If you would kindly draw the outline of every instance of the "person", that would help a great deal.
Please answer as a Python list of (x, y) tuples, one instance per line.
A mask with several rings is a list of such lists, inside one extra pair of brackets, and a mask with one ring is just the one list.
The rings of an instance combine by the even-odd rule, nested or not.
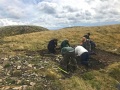
[(68, 40), (67, 39), (63, 41), (62, 41), (61, 45), (61, 49), (64, 47), (69, 47), (70, 45)]
[(55, 54), (56, 52), (57, 41), (59, 41), (57, 39), (53, 39), (51, 40), (50, 40), (47, 47), (49, 52)]
[(61, 49), (61, 53), (63, 57), (62, 65), (64, 70), (69, 71), (75, 72), (74, 71), (76, 68), (76, 63), (77, 65), (75, 58), (75, 52), (74, 48), (70, 47), (64, 47)]
[(91, 55), (96, 55), (95, 51), (96, 47), (96, 43), (94, 41), (90, 40), (91, 48)]
[(84, 48), (88, 50), (88, 52), (91, 52), (91, 46), (90, 39), (87, 39), (85, 36), (84, 38), (83, 36), (82, 41), (80, 45), (84, 47)]
[(87, 38), (85, 39), (90, 39), (90, 33), (85, 34), (83, 37)]
[(75, 48), (75, 53), (77, 60), (78, 65), (82, 64), (86, 66), (87, 67), (88, 67), (89, 55), (88, 50), (86, 49), (82, 46), (78, 46), (76, 47)]
[(96, 46), (95, 42), (90, 39), (90, 33), (87, 33), (87, 34), (83, 36), (82, 41), (80, 45), (81, 45), (86, 49), (87, 49), (90, 55), (96, 55), (95, 50)]

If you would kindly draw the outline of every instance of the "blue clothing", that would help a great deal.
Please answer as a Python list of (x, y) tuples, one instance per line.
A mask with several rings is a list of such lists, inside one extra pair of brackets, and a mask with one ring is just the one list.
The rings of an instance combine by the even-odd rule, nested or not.
[(49, 52), (52, 53), (56, 53), (56, 50), (57, 42), (54, 38), (53, 40), (49, 41), (49, 43), (47, 47)]
[(81, 60), (81, 64), (83, 64), (87, 66), (88, 66), (89, 54), (90, 53), (86, 52), (84, 53), (80, 56)]

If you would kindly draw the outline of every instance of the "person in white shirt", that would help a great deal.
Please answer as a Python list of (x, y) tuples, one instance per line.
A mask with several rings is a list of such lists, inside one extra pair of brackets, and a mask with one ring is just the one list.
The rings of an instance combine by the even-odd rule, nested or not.
[(79, 46), (75, 47), (75, 55), (76, 55), (78, 60), (78, 64), (80, 64), (80, 63), (86, 66), (88, 66), (89, 55), (88, 50), (87, 50), (82, 46)]

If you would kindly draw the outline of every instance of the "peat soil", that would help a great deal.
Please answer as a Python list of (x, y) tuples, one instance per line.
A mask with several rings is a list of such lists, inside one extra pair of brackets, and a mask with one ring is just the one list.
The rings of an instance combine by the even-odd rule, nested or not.
[(120, 55), (113, 53), (102, 50), (98, 49), (95, 50), (96, 55), (91, 55), (90, 62), (92, 66), (91, 67), (91, 68), (96, 69), (100, 69), (105, 67), (115, 62), (120, 62)]
[[(95, 49), (94, 53), (95, 51), (95, 54), (90, 56), (89, 63), (89, 67), (90, 69), (94, 69), (97, 70), (102, 69), (111, 64), (115, 62), (120, 62), (120, 55), (113, 53), (98, 49)], [(45, 58), (48, 57), (46, 58), (50, 57), (50, 59), (56, 61), (56, 56), (60, 56), (60, 51), (56, 52), (58, 53), (54, 55), (53, 54), (49, 54), (47, 50), (40, 50), (42, 51), (37, 51), (37, 53), (38, 53), (43, 57)], [(27, 53), (28, 55), (31, 54), (29, 55), (33, 54), (33, 52), (29, 53), (31, 52)], [(58, 64), (62, 59), (61, 57), (58, 61)]]

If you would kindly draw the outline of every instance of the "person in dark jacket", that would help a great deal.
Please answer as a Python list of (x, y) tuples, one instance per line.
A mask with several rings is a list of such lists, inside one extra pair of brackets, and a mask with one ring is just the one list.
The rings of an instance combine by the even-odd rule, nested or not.
[(56, 52), (57, 41), (59, 41), (57, 39), (53, 39), (51, 40), (50, 40), (47, 47), (49, 52), (55, 54)]
[(64, 47), (69, 47), (70, 45), (68, 40), (63, 40), (65, 41), (62, 41), (61, 45), (61, 49)]

